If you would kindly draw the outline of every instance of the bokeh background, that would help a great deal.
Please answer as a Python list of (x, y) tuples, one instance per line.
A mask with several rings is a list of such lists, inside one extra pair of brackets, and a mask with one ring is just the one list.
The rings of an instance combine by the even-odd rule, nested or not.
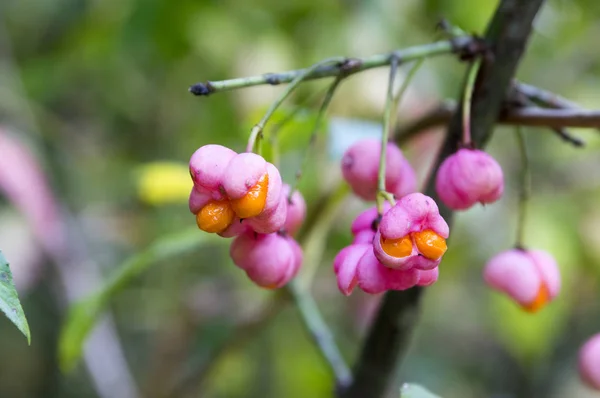
[[(0, 248), (9, 259), (32, 331), (31, 347), (7, 319), (0, 317), (0, 397), (327, 397), (333, 389), (331, 376), (304, 331), (294, 307), (255, 287), (228, 259), (228, 241), (208, 238), (196, 229), (185, 200), (190, 183), (185, 164), (196, 147), (212, 142), (243, 150), (249, 130), (282, 88), (256, 87), (196, 99), (186, 91), (192, 83), (303, 67), (333, 55), (364, 56), (439, 39), (435, 25), (442, 16), (468, 31), (482, 33), (497, 1), (398, 0), (178, 0), (1, 0), (0, 5), (0, 136)], [(526, 245), (551, 251), (563, 271), (563, 290), (558, 300), (536, 315), (523, 314), (513, 303), (483, 286), (480, 273), (488, 257), (514, 244), (520, 163), (512, 129), (497, 128), (489, 148), (506, 171), (507, 191), (501, 202), (458, 214), (439, 282), (428, 290), (412, 348), (400, 372), (402, 380), (419, 383), (445, 398), (508, 397), (594, 397), (576, 378), (576, 350), (587, 337), (600, 331), (600, 132), (593, 130), (571, 130), (588, 143), (582, 150), (564, 143), (547, 129), (526, 129), (533, 170), (533, 194), (526, 226)], [(567, 96), (589, 108), (600, 108), (599, 2), (592, 0), (549, 0), (536, 20), (534, 36), (518, 73), (520, 79)], [(386, 67), (348, 78), (334, 98), (326, 127), (300, 186), (312, 215), (323, 206), (322, 197), (340, 184), (339, 157), (355, 138), (378, 134), (386, 90)], [(314, 273), (311, 289), (346, 358), (352, 363), (379, 297), (370, 297), (357, 290), (349, 299), (338, 293), (330, 263), (336, 252), (350, 241), (349, 222), (366, 205), (348, 195), (325, 224), (332, 230), (323, 237), (313, 234), (305, 267)], [(70, 372), (61, 372), (58, 343), (69, 305), (102, 288), (118, 270), (133, 263), (143, 269), (104, 296), (108, 310), (86, 346), (86, 355)], [(418, 73), (400, 109), (400, 124), (416, 117), (441, 99), (456, 97), (465, 67), (449, 56), (428, 60)], [(285, 180), (290, 181), (302, 159), (314, 114), (327, 82), (306, 82), (283, 109), (284, 114), (300, 107), (297, 118), (279, 130), (282, 143), (281, 166)], [(405, 145), (406, 153), (423, 180), (444, 131), (430, 131)]]

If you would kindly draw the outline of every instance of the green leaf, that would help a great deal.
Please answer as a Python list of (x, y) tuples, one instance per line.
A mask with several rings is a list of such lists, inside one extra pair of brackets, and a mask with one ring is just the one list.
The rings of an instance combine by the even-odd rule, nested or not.
[[(303, 107), (280, 107), (273, 115), (266, 126), (264, 134), (268, 141), (272, 134), (276, 134), (279, 148), (279, 151), (283, 154), (293, 150), (304, 148), (308, 143), (317, 118), (317, 112), (311, 109)], [(262, 107), (257, 109), (248, 116), (246, 124), (251, 125), (261, 118), (267, 109)], [(320, 130), (322, 132), (327, 131), (328, 125), (328, 118), (324, 117), (321, 123)]]
[(29, 345), (31, 342), (31, 338), (29, 326), (20, 302), (18, 296), (13, 280), (9, 264), (0, 250), (0, 308), (10, 320), (25, 336)]
[(400, 392), (400, 397), (403, 398), (440, 398), (439, 396), (432, 393), (423, 387), (415, 384), (410, 384), (406, 383), (401, 387)]
[(62, 329), (59, 344), (59, 360), (62, 371), (71, 371), (81, 356), (84, 342), (97, 320), (104, 310), (111, 298), (127, 286), (134, 278), (138, 276), (154, 263), (193, 251), (206, 244), (224, 240), (213, 234), (201, 233), (196, 227), (188, 230), (160, 238), (145, 250), (138, 253), (128, 258), (108, 280), (100, 290), (74, 304), (70, 309), (65, 323)]

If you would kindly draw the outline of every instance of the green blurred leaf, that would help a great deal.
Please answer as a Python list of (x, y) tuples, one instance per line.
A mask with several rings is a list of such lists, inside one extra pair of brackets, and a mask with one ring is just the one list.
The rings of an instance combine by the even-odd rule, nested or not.
[(14, 325), (25, 335), (28, 341), (28, 345), (31, 342), (30, 329), (18, 296), (13, 280), (9, 264), (0, 250), (0, 308)]
[[(283, 154), (292, 150), (306, 147), (315, 124), (317, 116), (317, 112), (311, 109), (300, 107), (282, 107), (277, 109), (269, 121), (265, 129), (265, 137), (269, 140), (273, 135), (277, 135), (277, 142), (279, 151)], [(246, 125), (252, 125), (258, 121), (263, 116), (267, 109), (265, 106), (257, 109), (249, 115)], [(320, 133), (327, 130), (328, 126), (328, 120), (325, 115), (321, 123)]]
[(126, 287), (136, 277), (146, 270), (154, 263), (193, 251), (207, 244), (222, 241), (217, 235), (202, 233), (195, 227), (175, 234), (169, 235), (159, 239), (146, 249), (128, 258), (108, 280), (100, 290), (74, 304), (70, 309), (61, 333), (59, 344), (59, 360), (62, 371), (71, 371), (81, 356), (84, 342), (97, 320), (112, 297)]
[(440, 398), (439, 396), (432, 393), (423, 387), (415, 384), (411, 384), (405, 383), (400, 390), (400, 398)]

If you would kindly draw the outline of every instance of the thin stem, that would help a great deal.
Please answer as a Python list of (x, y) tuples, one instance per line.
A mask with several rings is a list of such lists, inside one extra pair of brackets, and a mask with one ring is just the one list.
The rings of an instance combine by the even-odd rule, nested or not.
[(549, 108), (560, 109), (576, 109), (580, 108), (578, 104), (559, 95), (531, 85), (520, 82), (515, 82), (514, 84), (517, 91), (521, 93), (534, 102)]
[[(425, 60), (425, 58), (421, 58), (413, 63), (412, 67), (409, 70), (399, 90), (394, 96), (392, 107), (392, 110), (397, 110), (402, 99), (403, 99), (411, 81), (418, 70), (421, 67)], [(395, 126), (391, 126), (392, 131)]]
[(271, 161), (274, 166), (275, 164), (275, 167), (279, 168), (280, 162), (280, 155), (279, 140), (277, 136), (275, 135), (270, 135), (269, 140), (269, 141), (271, 145)]
[(296, 281), (292, 281), (287, 288), (288, 292), (292, 295), (297, 308), (303, 321), (303, 325), (310, 334), (318, 348), (323, 358), (329, 365), (334, 374), (337, 386), (342, 389), (350, 385), (352, 377), (350, 370), (346, 364), (335, 342), (331, 332), (323, 319), (315, 302), (311, 295), (306, 291), (299, 287)]
[(294, 182), (290, 190), (288, 198), (291, 201), (292, 196), (298, 187), (299, 182), (306, 167), (308, 162), (309, 156), (314, 149), (316, 143), (317, 135), (322, 123), (323, 118), (336, 90), (345, 76), (337, 76), (326, 93), (319, 110), (310, 136), (308, 145), (305, 151), (301, 165), (296, 174)]
[(248, 152), (254, 152), (258, 143), (262, 137), (262, 132), (266, 124), (277, 109), (300, 84), (308, 76), (320, 67), (326, 66), (333, 63), (336, 64), (344, 63), (344, 58), (340, 57), (334, 57), (319, 62), (306, 69), (302, 70), (300, 74), (299, 72), (277, 99), (273, 102), (268, 110), (261, 120), (252, 128), (246, 150)]
[(585, 141), (571, 134), (566, 128), (562, 127), (557, 127), (559, 128), (553, 128), (552, 130), (556, 135), (558, 137), (565, 142), (570, 144), (576, 147), (584, 147), (585, 145)]
[[(387, 192), (385, 185), (385, 163), (387, 144), (389, 140), (390, 132), (394, 127), (391, 118), (391, 113), (397, 110), (402, 99), (410, 83), (416, 72), (425, 60), (425, 57), (416, 61), (411, 67), (397, 92), (393, 95), (393, 87), (398, 65), (397, 62), (392, 61), (390, 71), (390, 78), (388, 88), (388, 95), (384, 117), (382, 141), (378, 179), (378, 188), (377, 201), (378, 211), (380, 215), (383, 213), (383, 200), (387, 201), (394, 207), (395, 201), (393, 194)], [(392, 96), (390, 101), (390, 95)]]
[(393, 56), (403, 62), (413, 61), (422, 58), (453, 53), (472, 54), (482, 50), (480, 42), (470, 36), (463, 36), (444, 41), (427, 44), (394, 51), (390, 53), (375, 55), (363, 58), (345, 58), (343, 62), (331, 65), (322, 65), (312, 70), (304, 69), (293, 70), (279, 73), (272, 73), (255, 76), (218, 81), (209, 81), (205, 83), (196, 83), (189, 90), (193, 95), (204, 96), (219, 92), (266, 84), (273, 85), (290, 82), (300, 75), (304, 76), (303, 80), (307, 80), (353, 74), (374, 68), (389, 65)]
[(471, 63), (467, 76), (464, 90), (462, 107), (463, 125), (463, 134), (462, 143), (466, 146), (471, 146), (471, 115), (472, 99), (475, 82), (481, 63), (481, 58), (478, 58)]
[(379, 215), (383, 215), (383, 206), (385, 198), (384, 193), (386, 190), (385, 178), (386, 180), (386, 155), (388, 142), (389, 138), (392, 107), (394, 104), (394, 83), (398, 68), (398, 58), (393, 57), (390, 64), (390, 70), (388, 84), (386, 103), (384, 112), (382, 133), (381, 140), (381, 148), (378, 175), (377, 207)]
[(520, 192), (519, 201), (518, 222), (517, 227), (516, 242), (515, 246), (519, 248), (523, 247), (524, 230), (526, 221), (527, 211), (527, 205), (530, 197), (531, 187), (531, 179), (530, 164), (527, 150), (525, 137), (521, 129), (518, 125), (515, 129), (515, 134), (517, 139), (522, 165), (520, 180)]
[(396, 204), (394, 196), (392, 193), (385, 191), (381, 192), (379, 192), (378, 195), (382, 197), (385, 201), (389, 202), (389, 203), (392, 207)]

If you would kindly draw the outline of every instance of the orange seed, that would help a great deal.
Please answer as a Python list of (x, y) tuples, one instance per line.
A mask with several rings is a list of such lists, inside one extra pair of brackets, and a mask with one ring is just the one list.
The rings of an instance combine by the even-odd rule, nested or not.
[(408, 235), (398, 239), (386, 239), (381, 236), (380, 243), (381, 241), (381, 246), (384, 252), (389, 255), (396, 258), (400, 258), (405, 257), (410, 255), (413, 247), (412, 242)]
[(421, 254), (425, 257), (432, 260), (436, 260), (442, 257), (446, 251), (447, 247), (445, 239), (432, 230), (426, 230), (419, 232), (415, 232), (411, 234), (418, 249)]
[(218, 233), (222, 232), (230, 226), (235, 218), (235, 214), (228, 201), (212, 201), (207, 204), (197, 213), (196, 218), (197, 224), (200, 229), (206, 232), (213, 233)]
[(273, 290), (278, 288), (278, 284), (277, 283), (273, 283), (273, 284), (262, 286), (260, 286), (267, 290)]
[(528, 312), (533, 313), (537, 312), (547, 304), (550, 298), (548, 289), (545, 283), (542, 283), (534, 300), (530, 303), (522, 306), (524, 310)]
[(249, 192), (242, 197), (238, 199), (231, 200), (231, 207), (238, 217), (242, 219), (253, 217), (259, 215), (263, 210), (266, 204), (267, 193), (268, 189), (268, 175), (266, 172), (253, 187), (249, 191)]

